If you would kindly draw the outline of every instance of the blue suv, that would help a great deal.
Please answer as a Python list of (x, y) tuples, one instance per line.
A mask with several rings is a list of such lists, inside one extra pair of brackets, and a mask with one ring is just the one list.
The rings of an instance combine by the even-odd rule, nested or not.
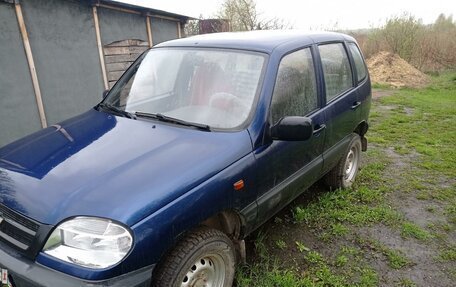
[(3, 285), (16, 287), (33, 286), (232, 286), (236, 262), (245, 258), (244, 238), (322, 177), (332, 189), (351, 187), (360, 165), (361, 152), (366, 150), (371, 91), (369, 76), (360, 50), (352, 37), (336, 33), (305, 33), (293, 31), (267, 31), (205, 35), (165, 42), (147, 51), (139, 57), (97, 106), (80, 115), (27, 136), (0, 149), (0, 266)]

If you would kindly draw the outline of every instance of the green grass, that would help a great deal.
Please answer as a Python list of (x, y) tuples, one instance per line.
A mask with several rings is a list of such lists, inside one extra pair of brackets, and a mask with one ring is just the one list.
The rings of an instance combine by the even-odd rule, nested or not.
[(405, 278), (401, 278), (397, 284), (396, 285), (396, 286), (401, 287), (415, 287), (416, 285), (411, 279)]
[[(393, 273), (400, 269), (402, 278), (386, 285), (391, 286), (417, 286), (406, 275), (407, 267), (415, 265), (401, 250), (391, 248), (378, 241), (360, 234), (359, 230), (381, 226), (393, 232), (405, 241), (415, 241), (426, 246), (438, 246), (434, 259), (441, 264), (455, 261), (456, 254), (454, 246), (448, 247), (449, 233), (455, 232), (456, 214), (456, 73), (448, 73), (433, 78), (433, 84), (425, 89), (399, 89), (392, 95), (373, 100), (368, 134), (369, 148), (364, 156), (367, 160), (364, 164), (352, 189), (321, 193), (310, 201), (291, 205), (291, 214), (275, 218), (271, 224), (292, 226), (296, 231), (307, 230), (307, 236), (313, 236), (318, 244), (310, 245), (292, 231), (285, 234), (275, 234), (266, 227), (257, 232), (253, 240), (255, 255), (248, 264), (239, 269), (236, 276), (237, 286), (376, 286), (385, 284), (372, 263), (381, 259)], [(393, 203), (391, 197), (392, 193), (406, 197), (414, 197), (422, 202), (429, 215), (445, 217), (442, 222), (430, 223), (424, 228), (407, 219)], [(401, 169), (394, 166), (402, 161), (406, 167)]]
[(341, 267), (345, 265), (346, 265), (349, 260), (350, 259), (346, 256), (344, 255), (340, 255), (336, 257), (335, 264), (336, 266)]
[(455, 75), (450, 73), (435, 78), (433, 84), (428, 88), (419, 90), (413, 89), (401, 89), (396, 95), (379, 99), (382, 105), (396, 107), (387, 111), (377, 112), (371, 119), (371, 125), (376, 127), (369, 132), (370, 141), (386, 147), (392, 147), (404, 153), (418, 152), (420, 156), (419, 166), (430, 172), (438, 172), (454, 178), (456, 177), (456, 149), (454, 148), (456, 140), (456, 129), (453, 125), (456, 121), (456, 82), (452, 79)]
[(377, 273), (373, 270), (369, 268), (362, 268), (364, 269), (360, 269), (360, 281), (353, 284), (355, 286), (365, 287), (363, 286), (378, 286), (378, 277)]
[(358, 237), (357, 242), (366, 249), (379, 253), (385, 256), (387, 260), (389, 266), (393, 269), (400, 269), (411, 264), (411, 262), (401, 251), (392, 249), (379, 242), (379, 241), (368, 238), (364, 238)]
[(264, 259), (268, 258), (268, 252), (267, 248), (265, 244), (267, 237), (266, 233), (262, 233), (261, 230), (257, 235), (255, 241), (254, 240), (255, 250), (256, 254), (261, 258)]
[(410, 264), (409, 260), (403, 255), (397, 252), (391, 250), (387, 250), (385, 254), (387, 256), (389, 264), (390, 267), (394, 269), (400, 269)]
[[(448, 218), (448, 221), (454, 225), (456, 224), (456, 201), (454, 200), (453, 200), (450, 205), (445, 208), (445, 213)], [(454, 194), (454, 189), (453, 191), (453, 196)]]
[(287, 246), (286, 242), (281, 239), (280, 239), (276, 241), (276, 245), (279, 249), (283, 250), (287, 248)]
[(296, 241), (295, 242), (295, 243), (297, 247), (298, 251), (302, 253), (306, 251), (310, 251), (310, 248), (306, 247), (302, 242)]
[(271, 266), (264, 264), (256, 264), (252, 266), (245, 266), (238, 269), (236, 280), (237, 286), (241, 287), (243, 286), (247, 287), (252, 286), (274, 286), (281, 287), (304, 286), (312, 286), (311, 283), (313, 282), (303, 279), (299, 278), (294, 272), (286, 270), (281, 270), (276, 266)]
[(346, 234), (349, 232), (349, 228), (344, 225), (341, 223), (336, 223), (331, 225), (330, 233), (335, 236), (341, 236)]
[(441, 252), (439, 255), (439, 259), (442, 261), (456, 262), (456, 246), (452, 246), (448, 248), (444, 248), (446, 249), (442, 251)]
[(419, 240), (426, 240), (432, 237), (430, 233), (418, 226), (410, 222), (404, 222), (402, 225), (401, 235), (404, 237), (411, 237), (415, 238)]
[[(327, 228), (329, 233), (335, 236), (346, 234), (347, 230), (342, 224), (350, 224), (359, 226), (363, 226), (377, 223), (392, 224), (400, 220), (400, 215), (389, 206), (384, 204), (377, 204), (373, 206), (366, 204), (366, 192), (364, 188), (359, 190), (340, 190), (335, 192), (322, 194), (320, 198), (316, 201), (311, 203), (304, 208), (299, 206), (294, 209), (294, 218), (297, 223), (304, 223), (309, 226), (314, 227), (322, 227)], [(372, 190), (372, 194), (369, 198), (375, 197), (383, 192), (376, 190)]]
[(309, 251), (305, 257), (308, 262), (312, 264), (318, 264), (323, 262), (323, 256), (319, 253), (315, 251)]
[(387, 84), (381, 83), (372, 83), (372, 88), (375, 89), (391, 89), (392, 87), (392, 86)]
[(282, 287), (295, 287), (342, 286), (346, 285), (346, 281), (344, 277), (339, 275), (334, 274), (330, 267), (323, 262), (319, 262), (320, 265), (316, 268), (310, 267), (314, 272), (306, 274), (300, 276), (298, 273), (291, 270), (284, 270), (277, 266), (277, 263), (269, 263), (256, 264), (243, 266), (238, 270), (236, 278), (236, 286), (241, 287), (267, 286)]

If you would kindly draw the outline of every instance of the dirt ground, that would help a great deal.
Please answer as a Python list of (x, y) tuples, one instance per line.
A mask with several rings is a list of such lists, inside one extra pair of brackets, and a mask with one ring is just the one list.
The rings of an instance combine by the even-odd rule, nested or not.
[(375, 89), (372, 89), (372, 97), (375, 99), (380, 97), (387, 96), (394, 94), (394, 90)]
[[(405, 268), (397, 270), (389, 268), (388, 264), (375, 258), (370, 258), (370, 263), (377, 271), (380, 276), (380, 286), (392, 286), (397, 285), (401, 278), (408, 278), (417, 286), (455, 286), (452, 271), (456, 270), (455, 263), (442, 262), (435, 260), (443, 247), (439, 239), (420, 240), (412, 238), (404, 238), (399, 230), (381, 224), (360, 229), (358, 233), (378, 241), (389, 248), (401, 251), (411, 261)], [(414, 168), (413, 162), (418, 160), (417, 154), (399, 155), (391, 149), (383, 150), (391, 162), (383, 174), (393, 191), (388, 201), (392, 208), (404, 215), (406, 219), (424, 229), (436, 225), (449, 225), (450, 223), (443, 214), (444, 205), (437, 200), (417, 200), (417, 191), (403, 192), (404, 175)], [(450, 242), (456, 242), (456, 232), (448, 232), (444, 240)], [(447, 179), (443, 179), (441, 183), (443, 188), (446, 184)], [(371, 160), (368, 156), (365, 161)]]
[[(346, 224), (348, 231), (327, 235), (327, 226), (296, 224), (295, 206), (302, 206), (308, 208), (331, 192), (321, 183), (316, 184), (252, 235), (247, 239), (248, 263), (252, 266), (266, 257), (286, 270), (291, 270), (305, 277), (309, 269), (313, 266), (307, 254), (309, 250), (319, 252), (332, 270), (330, 274), (341, 274), (352, 279), (340, 284), (336, 283), (323, 284), (319, 286), (455, 286), (456, 274), (456, 266), (454, 258), (454, 248), (456, 241), (455, 225), (446, 214), (448, 206), (445, 200), (439, 200), (431, 196), (424, 196), (440, 189), (449, 191), (453, 197), (455, 191), (450, 189), (456, 186), (456, 179), (442, 175), (434, 176), (428, 182), (426, 172), (419, 168), (420, 154), (413, 152), (403, 154), (391, 148), (370, 144), (368, 153), (363, 154), (362, 168), (376, 163), (380, 159), (385, 160), (381, 171), (376, 171), (377, 179), (385, 191), (382, 205), (398, 215), (401, 219), (389, 224), (387, 220), (374, 220), (365, 224), (356, 225)], [(376, 106), (375, 113), (398, 108), (395, 106), (382, 105), (377, 102), (380, 98), (394, 94), (395, 90), (373, 90), (373, 99)], [(373, 282), (363, 283), (356, 277), (365, 274), (365, 270), (373, 270)], [(352, 250), (345, 253), (346, 262), (338, 263), (342, 250)], [(403, 112), (406, 116), (415, 112), (412, 108), (405, 108)], [(440, 259), (448, 251), (452, 259), (448, 260)], [(296, 245), (298, 241), (305, 244), (305, 252)], [(262, 243), (266, 251), (262, 255), (259, 247)], [(279, 286), (302, 286), (292, 284), (288, 285), (284, 284)]]

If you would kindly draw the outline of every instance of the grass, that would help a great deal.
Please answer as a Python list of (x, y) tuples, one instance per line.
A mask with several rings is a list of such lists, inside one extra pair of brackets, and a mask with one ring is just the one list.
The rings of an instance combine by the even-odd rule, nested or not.
[(333, 271), (329, 265), (325, 262), (320, 254), (314, 251), (310, 251), (306, 257), (306, 259), (311, 266), (309, 267), (312, 273), (309, 273), (310, 276), (300, 274), (292, 270), (285, 270), (279, 267), (278, 263), (267, 260), (260, 263), (249, 265), (245, 265), (240, 267), (236, 275), (236, 286), (254, 286), (295, 287), (328, 286), (344, 286), (346, 282), (344, 277), (333, 273)]
[(259, 257), (264, 259), (267, 258), (268, 258), (268, 251), (266, 246), (265, 243), (266, 237), (267, 239), (266, 233), (262, 233), (261, 230), (257, 235), (254, 243), (255, 247), (255, 250)]
[(368, 250), (376, 252), (381, 254), (386, 257), (389, 266), (393, 269), (400, 269), (411, 264), (411, 261), (400, 251), (392, 249), (388, 247), (376, 240), (370, 238), (366, 238), (358, 237), (357, 241), (359, 245)]
[(306, 251), (310, 251), (311, 250), (302, 243), (303, 242), (295, 241), (295, 243), (297, 247), (298, 251), (302, 253)]
[(456, 177), (456, 150), (454, 146), (456, 139), (456, 130), (454, 126), (456, 119), (456, 110), (455, 106), (456, 96), (456, 83), (453, 79), (455, 73), (448, 73), (434, 79), (434, 83), (428, 88), (420, 90), (412, 89), (402, 89), (395, 96), (380, 98), (380, 104), (386, 106), (394, 106), (395, 108), (385, 111), (376, 111), (371, 119), (371, 125), (375, 127), (369, 135), (371, 142), (386, 147), (391, 147), (406, 154), (413, 152), (418, 152), (421, 160), (419, 166), (430, 172), (438, 172), (454, 178)]
[(432, 237), (430, 233), (415, 224), (414, 224), (410, 222), (404, 222), (402, 225), (401, 235), (404, 237), (411, 237), (415, 238), (419, 240), (426, 240)]
[(456, 262), (456, 246), (450, 246), (450, 247), (442, 251), (441, 252), (439, 255), (439, 259), (443, 261), (454, 262)]
[[(368, 133), (369, 149), (364, 156), (366, 160), (352, 189), (329, 192), (320, 192), (309, 201), (303, 202), (299, 200), (290, 206), (290, 213), (278, 216), (268, 224), (279, 227), (286, 226), (287, 233), (266, 226), (254, 235), (252, 240), (255, 247), (255, 254), (246, 265), (240, 268), (236, 276), (236, 286), (379, 286), (422, 286), (407, 278), (406, 270), (415, 264), (401, 248), (392, 248), (362, 233), (367, 229), (385, 228), (397, 235), (398, 240), (415, 242), (435, 251), (434, 264), (448, 264), (456, 261), (456, 252), (447, 235), (455, 231), (456, 221), (456, 73), (448, 73), (433, 78), (433, 84), (426, 89), (398, 89), (393, 96), (387, 96), (373, 101), (370, 119), (370, 129)], [(401, 211), (400, 205), (392, 200), (393, 194), (423, 202), (423, 212), (434, 217), (439, 216), (440, 222), (429, 223), (426, 227), (421, 227)], [(402, 272), (393, 280), (385, 283), (381, 272), (395, 273), (397, 269)], [(388, 88), (384, 86), (374, 86), (381, 89)], [(313, 238), (312, 244), (305, 238)]]
[[(306, 208), (296, 207), (294, 213), (296, 223), (306, 223), (306, 225), (314, 227), (326, 228), (333, 236), (344, 235), (347, 231), (343, 224), (349, 224), (359, 226), (363, 226), (381, 222), (387, 224), (392, 224), (396, 222), (400, 219), (400, 215), (389, 206), (385, 204), (381, 204), (373, 206), (363, 203), (363, 195), (351, 190), (341, 190), (334, 193), (326, 193), (321, 196), (318, 201), (310, 203)], [(373, 193), (378, 192), (373, 190)]]
[(281, 239), (280, 239), (276, 241), (276, 245), (279, 249), (283, 250), (288, 247), (287, 246), (286, 242)]
[(390, 267), (394, 269), (400, 269), (410, 264), (409, 260), (406, 257), (399, 253), (394, 251), (389, 250), (384, 254), (387, 256), (389, 264)]
[(315, 251), (309, 251), (307, 255), (305, 257), (308, 262), (312, 264), (319, 264), (323, 262), (323, 256), (319, 253)]
[(336, 257), (335, 264), (336, 266), (341, 267), (345, 265), (346, 265), (349, 260), (350, 259), (346, 256), (344, 255), (340, 255)]
[(405, 278), (401, 278), (397, 284), (396, 285), (396, 286), (401, 287), (413, 287), (417, 286), (411, 279)]
[(390, 85), (382, 83), (372, 83), (372, 88), (375, 89), (388, 89), (393, 88)]

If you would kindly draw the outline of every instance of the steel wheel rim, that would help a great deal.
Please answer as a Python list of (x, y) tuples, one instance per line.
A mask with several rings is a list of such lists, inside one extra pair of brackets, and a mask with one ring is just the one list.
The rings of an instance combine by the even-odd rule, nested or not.
[(345, 163), (344, 178), (345, 181), (350, 182), (354, 180), (358, 168), (359, 158), (359, 146), (357, 145), (353, 145), (355, 146), (352, 146), (347, 155)]
[(181, 287), (216, 287), (223, 286), (225, 279), (226, 271), (226, 267), (224, 262), (221, 256), (216, 254), (211, 255), (206, 255), (200, 258), (193, 263), (182, 280)]

